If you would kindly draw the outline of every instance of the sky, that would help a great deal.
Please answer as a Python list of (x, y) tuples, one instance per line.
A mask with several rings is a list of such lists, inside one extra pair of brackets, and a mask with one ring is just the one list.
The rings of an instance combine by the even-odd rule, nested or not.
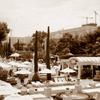
[[(89, 23), (93, 23), (95, 20), (94, 16), (94, 12), (95, 10), (98, 14), (97, 15), (97, 24), (100, 25), (100, 0), (0, 0), (0, 21), (3, 22), (7, 22), (8, 26), (11, 30), (10, 32), (10, 36), (18, 36), (16, 37), (31, 36), (36, 30), (43, 31), (47, 31), (47, 26), (51, 26), (50, 27), (51, 32), (60, 30), (72, 28), (76, 27), (80, 27), (82, 24), (86, 24), (86, 17), (89, 17), (88, 22)], [(92, 17), (92, 19), (89, 18)]]

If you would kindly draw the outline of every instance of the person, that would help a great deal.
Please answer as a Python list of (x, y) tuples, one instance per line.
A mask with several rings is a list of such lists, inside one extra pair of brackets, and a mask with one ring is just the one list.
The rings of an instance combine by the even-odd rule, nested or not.
[(68, 81), (72, 81), (71, 80), (69, 73), (68, 75), (67, 78), (68, 76)]

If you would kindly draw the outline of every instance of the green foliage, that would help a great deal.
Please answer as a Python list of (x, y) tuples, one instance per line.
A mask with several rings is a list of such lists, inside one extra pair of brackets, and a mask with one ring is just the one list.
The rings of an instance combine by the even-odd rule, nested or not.
[(9, 55), (11, 55), (12, 51), (12, 49), (10, 43), (11, 42), (7, 42), (3, 44), (1, 50), (1, 56), (3, 57), (7, 57), (8, 59)]
[(8, 71), (4, 70), (5, 69), (0, 68), (0, 80), (6, 81), (8, 76)]
[(18, 41), (13, 45), (15, 49), (15, 50), (20, 51), (20, 50), (24, 50), (24, 46), (25, 44), (19, 41), (19, 38)]
[(73, 36), (73, 35), (69, 33), (65, 33), (62, 38), (60, 38), (58, 42), (56, 47), (56, 51), (55, 53), (60, 55), (61, 56), (65, 55), (69, 52), (73, 53), (71, 54), (80, 55), (84, 55), (84, 54), (88, 56), (96, 56), (96, 54), (100, 54), (100, 27), (98, 27), (98, 28), (95, 32), (91, 33), (89, 33), (81, 37), (77, 36), (79, 35)]
[(72, 47), (71, 43), (72, 45), (73, 38), (71, 34), (69, 33), (65, 33), (62, 38), (58, 41), (56, 49), (56, 55), (57, 53), (60, 57), (61, 56), (65, 55), (70, 52), (70, 48)]
[(6, 37), (8, 34), (10, 30), (9, 28), (8, 30), (8, 27), (6, 23), (2, 22), (0, 22), (0, 42), (6, 39)]
[[(38, 31), (37, 38), (38, 52), (38, 58), (40, 59), (44, 59), (45, 57), (45, 42), (47, 34), (48, 33), (44, 32)], [(33, 36), (33, 39), (29, 45), (31, 50), (34, 51), (35, 51), (35, 35), (37, 34), (33, 34), (32, 38)]]
[(55, 54), (57, 44), (58, 40), (54, 39), (50, 39), (49, 47), (50, 51), (51, 54)]
[(0, 23), (0, 54), (2, 55), (3, 50), (2, 45), (2, 40), (3, 42), (6, 38), (10, 30), (11, 29), (8, 29), (7, 23), (1, 22)]

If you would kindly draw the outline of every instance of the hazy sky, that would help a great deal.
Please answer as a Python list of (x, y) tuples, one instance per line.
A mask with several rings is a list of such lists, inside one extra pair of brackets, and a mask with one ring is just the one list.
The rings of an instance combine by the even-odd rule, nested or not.
[(97, 22), (100, 26), (100, 0), (0, 0), (0, 21), (3, 21), (8, 23), (8, 25), (12, 31), (12, 36), (30, 36), (37, 30), (42, 30), (46, 31), (47, 30), (47, 26), (49, 26), (51, 27), (51, 31), (56, 31), (58, 30), (71, 28), (76, 27), (80, 27), (81, 25), (86, 23), (86, 19), (83, 17), (93, 17), (93, 19), (89, 19), (89, 22), (94, 22), (94, 11), (98, 11)]

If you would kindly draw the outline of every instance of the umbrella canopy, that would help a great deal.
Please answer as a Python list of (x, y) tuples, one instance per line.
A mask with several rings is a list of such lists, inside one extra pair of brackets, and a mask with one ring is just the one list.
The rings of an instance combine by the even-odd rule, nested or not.
[(23, 64), (27, 65), (31, 65), (32, 63), (28, 61), (24, 61)]
[(27, 70), (24, 69), (16, 72), (15, 71), (15, 75), (22, 74), (23, 75), (27, 75), (31, 74), (31, 72)]
[(19, 66), (20, 64), (20, 63), (15, 61), (11, 61), (7, 63), (10, 65), (15, 66)]
[(31, 96), (23, 96), (16, 94), (12, 95), (10, 95), (4, 98), (6, 99), (3, 100), (33, 100)]
[(38, 72), (41, 74), (54, 74), (55, 72), (49, 69), (46, 68), (40, 71)]
[(30, 65), (20, 64), (19, 63), (18, 67), (23, 68), (31, 68), (31, 66)]
[(66, 68), (60, 71), (60, 72), (67, 73), (74, 73), (76, 71), (72, 69), (68, 67), (69, 68)]
[(0, 67), (2, 67), (2, 68), (7, 70), (11, 69), (11, 66), (10, 65), (6, 63), (0, 62)]
[(11, 57), (19, 57), (21, 55), (18, 53), (14, 53), (9, 56)]

